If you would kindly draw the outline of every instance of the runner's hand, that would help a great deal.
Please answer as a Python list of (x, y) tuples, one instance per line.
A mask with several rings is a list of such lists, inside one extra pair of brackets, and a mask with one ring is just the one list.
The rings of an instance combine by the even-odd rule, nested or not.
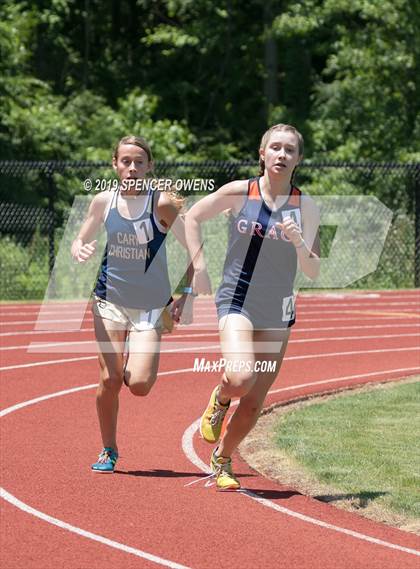
[(287, 239), (292, 242), (292, 243), (296, 248), (302, 244), (302, 232), (300, 228), (296, 223), (290, 216), (284, 219), (283, 223), (277, 223), (277, 224), (283, 232)]
[(183, 324), (181, 325), (191, 324), (193, 320), (193, 299), (192, 295), (187, 294), (183, 294), (181, 297), (173, 302), (170, 308), (170, 312), (173, 320), (178, 323)]
[(90, 243), (80, 244), (75, 243), (72, 249), (72, 255), (74, 260), (79, 263), (83, 263), (90, 259), (91, 256), (95, 253), (97, 241), (93, 239)]

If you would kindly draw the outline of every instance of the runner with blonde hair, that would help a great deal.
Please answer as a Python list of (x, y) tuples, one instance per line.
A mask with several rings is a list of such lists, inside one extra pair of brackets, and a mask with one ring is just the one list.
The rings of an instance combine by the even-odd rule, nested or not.
[[(207, 407), (201, 419), (200, 433), (207, 442), (218, 445), (213, 451), (210, 464), (219, 490), (238, 489), (241, 484), (232, 471), (231, 459), (232, 453), (256, 423), (267, 393), (277, 376), (286, 350), (291, 327), (295, 321), (295, 299), (293, 287), (298, 264), (305, 275), (314, 279), (319, 273), (319, 240), (318, 236), (319, 212), (313, 200), (301, 192), (293, 183), (293, 175), (303, 156), (303, 136), (291, 125), (280, 124), (272, 127), (263, 135), (259, 150), (260, 176), (247, 180), (237, 180), (222, 186), (219, 190), (196, 203), (186, 215), (186, 236), (195, 271), (195, 289), (197, 293), (211, 294), (211, 287), (201, 244), (201, 223), (225, 211), (230, 210), (230, 224), (229, 239), (222, 280), (215, 296), (222, 352), (226, 362), (225, 371), (219, 383), (213, 390)], [(220, 440), (223, 423), (231, 401), (235, 397), (241, 399)], [(259, 365), (262, 361), (270, 363), (270, 367)]]

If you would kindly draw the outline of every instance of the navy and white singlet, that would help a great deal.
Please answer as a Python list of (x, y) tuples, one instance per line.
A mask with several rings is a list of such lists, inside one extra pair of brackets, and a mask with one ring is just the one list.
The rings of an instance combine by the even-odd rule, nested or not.
[(295, 312), (293, 287), (297, 268), (297, 254), (294, 246), (276, 224), (291, 216), (302, 230), (301, 201), (301, 191), (293, 186), (285, 204), (276, 211), (272, 211), (267, 205), (262, 197), (258, 178), (249, 179), (246, 201), (237, 215), (231, 215), (229, 234), (228, 249), (223, 271), (223, 280), (216, 293), (216, 305), (219, 319), (226, 314), (233, 313), (243, 314), (251, 321), (256, 329), (279, 328), (288, 328), (295, 323)]
[(154, 192), (150, 189), (146, 196), (144, 209), (141, 215), (134, 219), (129, 219), (122, 216), (118, 210), (119, 191), (114, 192), (105, 220), (105, 225), (107, 236), (107, 243), (97, 283), (94, 292), (96, 296), (112, 303), (128, 308), (138, 308), (147, 310), (166, 306), (171, 298), (171, 290), (168, 273), (165, 241), (166, 235), (165, 229), (154, 216)]

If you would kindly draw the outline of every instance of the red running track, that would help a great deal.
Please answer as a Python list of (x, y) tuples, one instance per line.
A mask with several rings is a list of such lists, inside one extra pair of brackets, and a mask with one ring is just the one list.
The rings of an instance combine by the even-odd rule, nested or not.
[[(81, 331), (63, 331), (75, 314), (74, 304), (51, 308), (45, 317), (60, 323), (49, 323), (61, 331), (34, 330), (39, 308), (36, 304), (1, 305), (3, 325), (0, 330), (3, 410), (1, 414), (2, 489), (1, 559), (6, 569), (46, 569), (60, 567), (67, 569), (182, 567), (201, 569), (219, 566), (238, 568), (407, 569), (419, 566), (420, 539), (415, 535), (376, 523), (299, 494), (292, 488), (264, 479), (235, 455), (235, 469), (246, 491), (219, 494), (204, 477), (211, 448), (197, 437), (197, 422), (219, 374), (191, 372), (195, 357), (219, 358), (215, 314), (212, 300), (198, 300), (194, 327), (183, 327), (164, 340), (159, 379), (151, 394), (145, 399), (134, 398), (124, 389), (121, 395), (119, 430), (120, 458), (116, 474), (109, 476), (93, 474), (89, 467), (101, 447), (94, 406), (94, 388), (97, 381), (97, 363), (92, 348), (92, 321), (88, 311)], [(306, 295), (299, 297), (298, 318), (281, 372), (272, 389), (266, 404), (350, 385), (392, 380), (420, 372), (420, 291), (400, 291), (334, 295)], [(28, 352), (28, 345), (36, 341), (50, 344), (40, 352)]]

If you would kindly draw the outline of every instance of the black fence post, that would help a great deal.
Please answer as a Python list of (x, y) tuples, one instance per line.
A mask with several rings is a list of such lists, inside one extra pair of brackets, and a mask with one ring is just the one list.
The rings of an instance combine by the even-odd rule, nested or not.
[(420, 166), (414, 171), (414, 193), (415, 227), (415, 261), (414, 268), (415, 266), (414, 284), (416, 288), (420, 287)]

